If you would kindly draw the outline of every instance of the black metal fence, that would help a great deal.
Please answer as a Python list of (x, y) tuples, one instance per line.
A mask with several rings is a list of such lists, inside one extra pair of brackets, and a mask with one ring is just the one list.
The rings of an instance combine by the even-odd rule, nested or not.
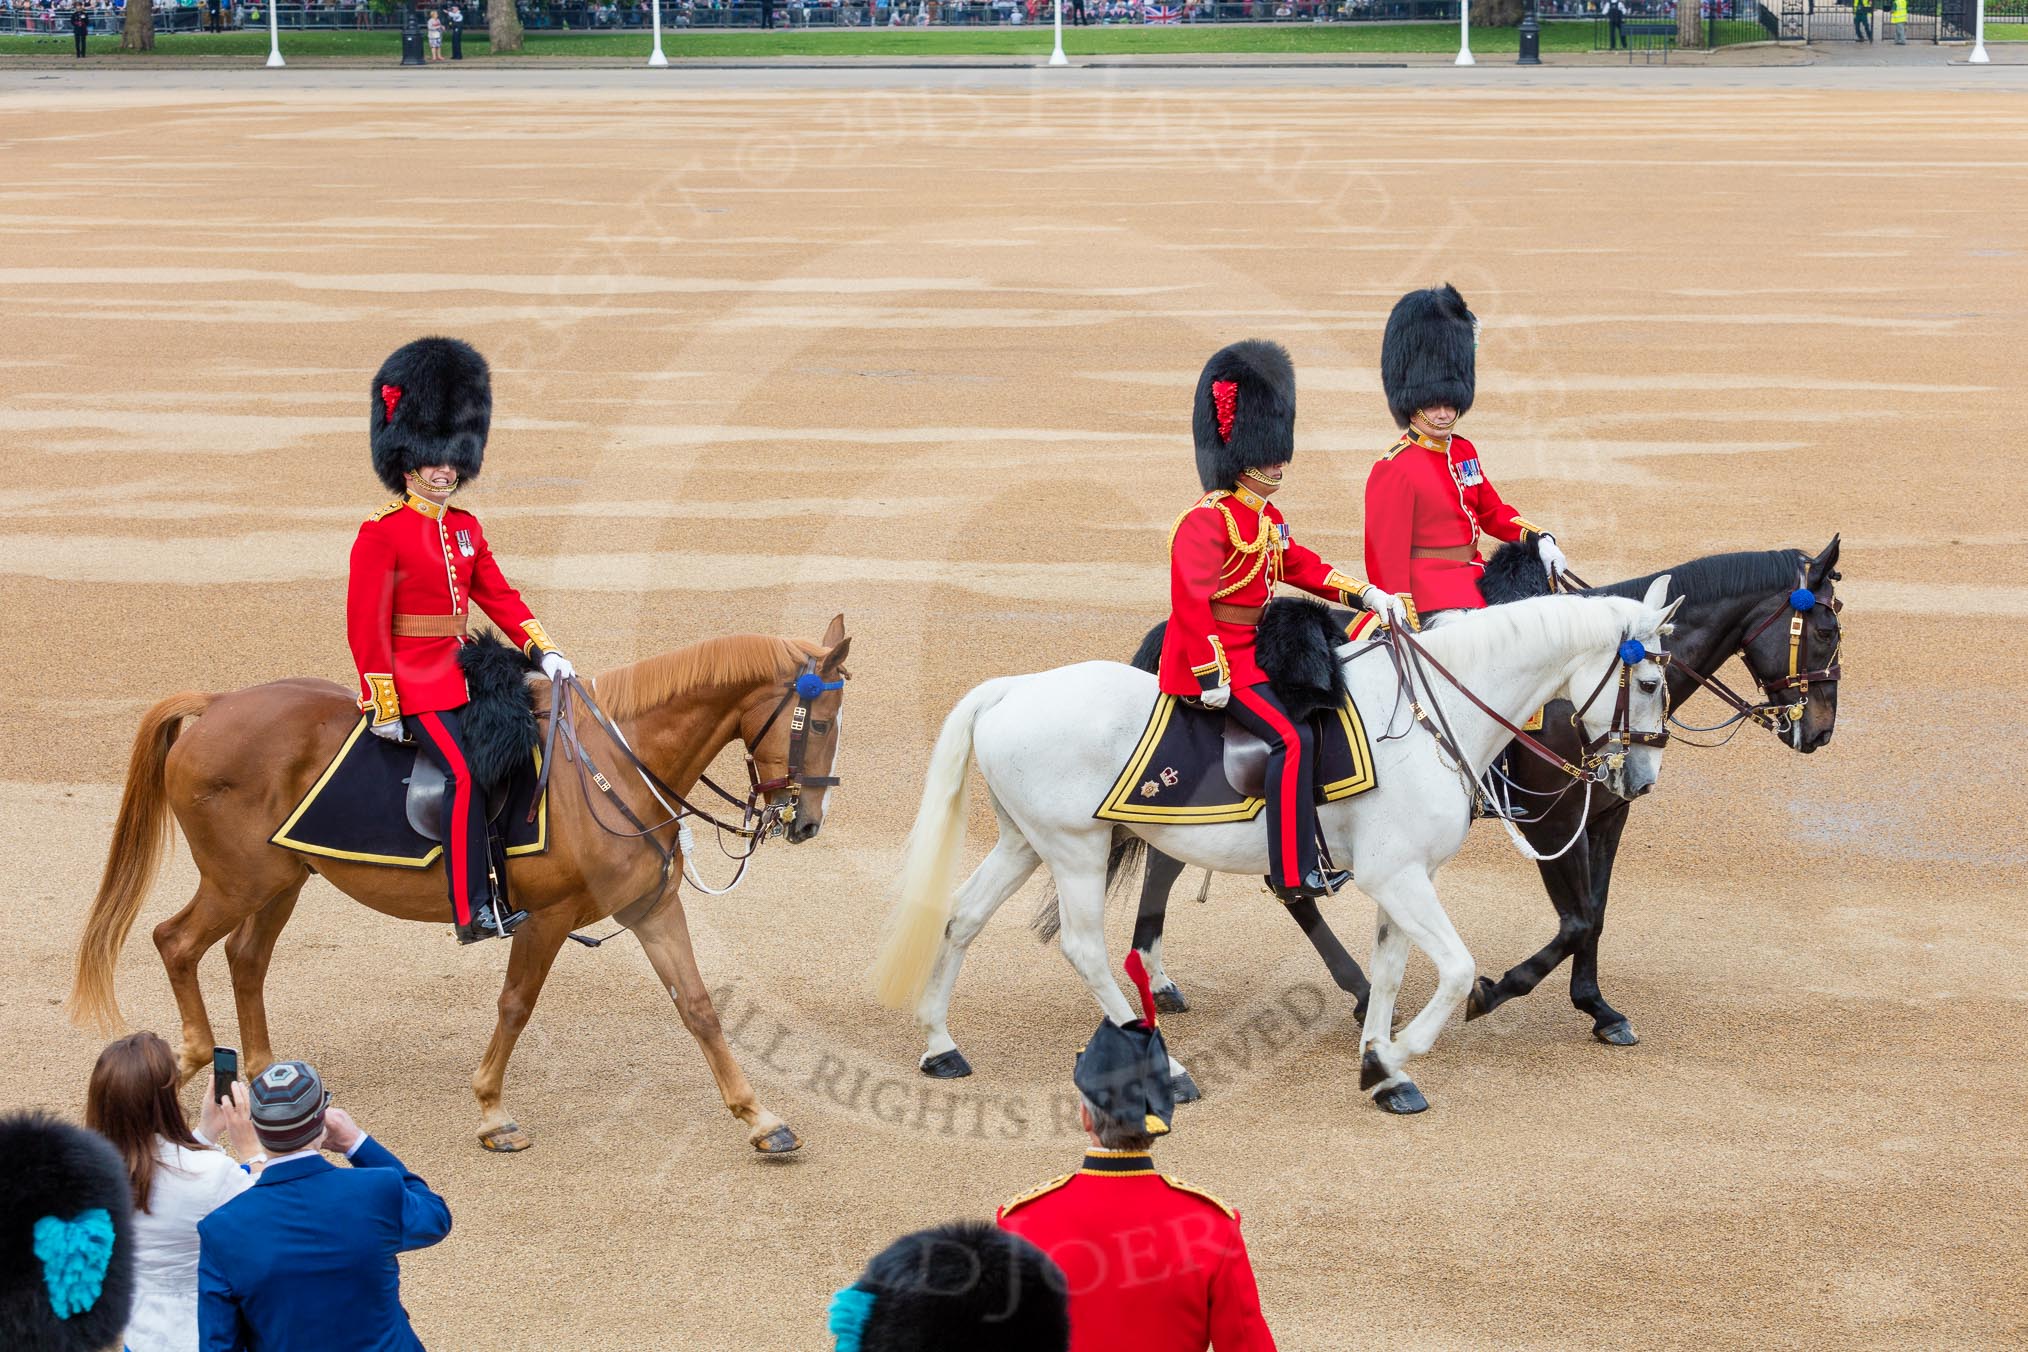
[[(662, 0), (662, 22), (671, 29), (760, 27), (766, 18), (783, 27), (995, 26), (1050, 23), (1054, 0), (772, 0), (765, 15), (763, 0)], [(1459, 0), (1083, 0), (1083, 15), (1089, 22), (1134, 25), (1458, 21)], [(652, 24), (650, 0), (513, 0), (524, 27), (534, 31), (587, 31), (645, 29)], [(285, 0), (274, 7), (278, 26), (292, 30), (398, 30), (402, 25), (402, 6), (382, 0)], [(50, 0), (0, 0), (0, 32), (45, 33), (53, 37), (70, 35), (71, 5)], [(204, 3), (176, 1), (153, 6), (157, 33), (197, 32), (211, 25)], [(262, 0), (221, 0), (220, 23), (228, 29), (266, 26), (269, 12)], [(89, 6), (90, 32), (118, 33), (124, 21), (124, 6), (98, 0)], [(475, 36), (487, 27), (487, 0), (460, 5), (467, 32)], [(1586, 13), (1582, 0), (1544, 0), (1539, 9), (1545, 15)], [(1063, 0), (1068, 23), (1078, 7), (1078, 0)], [(450, 0), (424, 4), (448, 16)]]

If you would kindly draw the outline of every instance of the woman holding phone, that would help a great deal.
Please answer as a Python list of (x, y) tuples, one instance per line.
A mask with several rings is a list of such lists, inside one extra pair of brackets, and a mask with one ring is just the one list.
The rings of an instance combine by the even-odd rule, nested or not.
[[(265, 1159), (251, 1124), (245, 1085), (234, 1081), (224, 1102), (208, 1082), (197, 1131), (191, 1131), (178, 1098), (178, 1067), (171, 1047), (155, 1033), (139, 1032), (111, 1043), (100, 1055), (89, 1082), (85, 1124), (112, 1143), (127, 1166), (134, 1201), (135, 1302), (125, 1337), (126, 1352), (197, 1352), (199, 1220), (249, 1187)], [(244, 1163), (236, 1163), (214, 1144), (223, 1137)]]

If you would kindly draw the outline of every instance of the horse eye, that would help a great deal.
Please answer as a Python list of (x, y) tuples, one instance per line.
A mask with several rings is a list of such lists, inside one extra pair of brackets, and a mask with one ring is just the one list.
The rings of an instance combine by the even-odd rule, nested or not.
[(1643, 694), (1655, 694), (1660, 688), (1660, 681), (1655, 679), (1642, 679), (1638, 683)]
[(809, 728), (812, 733), (821, 736), (828, 732), (830, 724), (825, 720), (813, 720), (809, 721)]

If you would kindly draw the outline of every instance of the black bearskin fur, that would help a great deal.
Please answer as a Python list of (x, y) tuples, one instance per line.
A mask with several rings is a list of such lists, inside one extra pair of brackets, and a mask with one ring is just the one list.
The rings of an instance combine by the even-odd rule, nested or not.
[(1533, 540), (1519, 543), (1503, 543), (1486, 563), (1478, 583), (1481, 596), (1489, 606), (1551, 594), (1554, 590), (1547, 569)]
[(1318, 711), (1336, 708), (1349, 697), (1342, 667), (1334, 651), (1346, 641), (1344, 632), (1325, 605), (1310, 599), (1281, 597), (1267, 605), (1256, 630), (1255, 658), (1292, 718), (1303, 719)]
[(1068, 1352), (1070, 1331), (1063, 1272), (1035, 1244), (985, 1222), (960, 1221), (907, 1235), (874, 1258), (854, 1285), (874, 1293), (874, 1304), (861, 1335), (863, 1352)]
[(458, 657), (471, 699), (460, 713), (464, 754), (477, 784), (487, 791), (501, 784), (528, 758), (538, 739), (538, 725), (528, 678), (534, 669), (524, 655), (487, 630), (459, 649)]
[[(1232, 489), (1246, 469), (1291, 461), (1294, 449), (1295, 377), (1289, 354), (1279, 344), (1250, 338), (1230, 345), (1213, 355), (1199, 376), (1193, 408), (1193, 430), (1200, 481), (1204, 490)], [(1224, 380), (1238, 384), (1230, 439), (1220, 439), (1213, 385)]]
[[(0, 1347), (10, 1352), (94, 1352), (119, 1345), (131, 1310), (134, 1286), (130, 1185), (125, 1168), (115, 1149), (95, 1133), (44, 1114), (23, 1112), (0, 1119), (0, 1254)], [(35, 1254), (33, 1228), (45, 1215), (71, 1222), (90, 1208), (104, 1208), (113, 1223), (114, 1246), (97, 1300), (88, 1308), (59, 1319), (51, 1305), (42, 1260)]]
[[(387, 358), (373, 378), (370, 388), (369, 428), (373, 469), (391, 492), (403, 492), (405, 473), (428, 466), (448, 464), (456, 469), (462, 481), (476, 478), (481, 471), (492, 411), (489, 368), (483, 357), (468, 344), (452, 338), (426, 337), (405, 345)], [(401, 391), (390, 420), (382, 388), (391, 386)]]
[[(1257, 630), (1255, 657), (1291, 716), (1301, 719), (1314, 712), (1337, 707), (1349, 695), (1342, 668), (1334, 651), (1346, 641), (1344, 626), (1356, 612), (1336, 612), (1314, 600), (1280, 596), (1267, 604)], [(1130, 662), (1135, 668), (1152, 673), (1158, 672), (1167, 621), (1160, 622), (1148, 631)]]
[(1381, 364), (1382, 383), (1392, 415), (1400, 428), (1408, 428), (1412, 414), (1423, 408), (1446, 405), (1454, 407), (1461, 417), (1472, 407), (1475, 390), (1475, 339), (1472, 313), (1454, 287), (1449, 285), (1413, 291), (1401, 297), (1391, 312), (1384, 331)]

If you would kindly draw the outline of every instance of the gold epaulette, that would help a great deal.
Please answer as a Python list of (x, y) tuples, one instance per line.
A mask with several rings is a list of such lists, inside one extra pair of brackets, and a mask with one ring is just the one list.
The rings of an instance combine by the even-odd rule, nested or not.
[(375, 510), (367, 519), (367, 523), (373, 523), (398, 510), (404, 505), (404, 500), (398, 497), (392, 501)]
[(1225, 1214), (1228, 1218), (1237, 1219), (1237, 1213), (1219, 1198), (1209, 1192), (1171, 1176), (1165, 1174), (1161, 1176), (1166, 1183), (1175, 1190), (1198, 1197), (1212, 1204)]
[(1183, 522), (1191, 512), (1208, 505), (1214, 505), (1222, 498), (1231, 495), (1225, 490), (1211, 490), (1195, 502), (1175, 519), (1168, 537), (1168, 549), (1173, 552), (1174, 539)]
[(1003, 1204), (998, 1214), (1003, 1218), (1018, 1208), (1061, 1188), (1076, 1175), (1066, 1174), (1026, 1193), (1020, 1195)]
[(1416, 443), (1408, 435), (1403, 435), (1392, 447), (1378, 457), (1378, 462), (1384, 462), (1392, 459), (1401, 451), (1407, 447)]

